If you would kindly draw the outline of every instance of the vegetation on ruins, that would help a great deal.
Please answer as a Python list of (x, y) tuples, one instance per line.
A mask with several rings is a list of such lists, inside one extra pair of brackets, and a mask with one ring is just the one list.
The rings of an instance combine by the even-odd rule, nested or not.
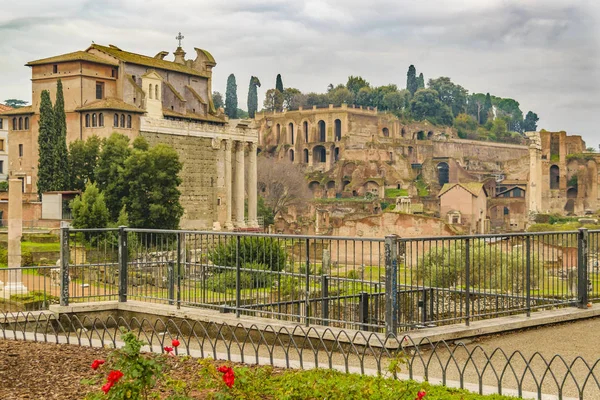
[(66, 131), (66, 116), (64, 108), (64, 99), (61, 80), (59, 79), (57, 83), (57, 93), (54, 107), (52, 106), (49, 91), (45, 90), (41, 92), (40, 113), (38, 143), (39, 148), (38, 171), (38, 179), (37, 186), (39, 194), (49, 191), (67, 190), (70, 185), (69, 176), (70, 176), (67, 156)]
[(234, 74), (230, 74), (227, 80), (227, 84), (225, 98), (225, 113), (229, 118), (233, 119), (237, 118), (238, 105), (237, 88), (236, 79)]
[[(74, 172), (72, 176), (73, 187), (81, 188), (75, 185), (85, 185), (85, 192), (73, 201), (74, 228), (103, 227), (110, 225), (123, 224), (140, 228), (151, 228), (176, 229), (184, 210), (179, 202), (180, 194), (178, 187), (181, 183), (180, 173), (182, 166), (177, 153), (172, 147), (164, 144), (151, 146), (141, 137), (136, 138), (130, 148), (128, 137), (114, 132), (109, 138), (101, 140), (94, 136), (85, 141), (75, 141), (70, 146), (70, 162)], [(94, 219), (86, 216), (90, 213), (99, 212), (103, 208), (107, 209), (108, 217)]]

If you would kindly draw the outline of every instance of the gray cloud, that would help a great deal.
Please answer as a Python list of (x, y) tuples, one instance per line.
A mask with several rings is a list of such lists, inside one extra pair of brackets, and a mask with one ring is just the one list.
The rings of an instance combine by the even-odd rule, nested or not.
[(172, 51), (176, 48), (175, 35), (180, 31), (185, 35), (184, 47), (191, 55), (193, 47), (202, 47), (212, 52), (218, 63), (214, 76), (214, 89), (224, 91), (227, 75), (236, 73), (240, 103), (244, 106), (247, 84), (252, 74), (258, 76), (263, 84), (259, 96), (274, 85), (277, 72), (283, 75), (285, 85), (308, 91), (323, 91), (329, 83), (344, 82), (348, 75), (362, 75), (374, 85), (394, 83), (404, 87), (408, 65), (414, 64), (427, 79), (446, 75), (473, 92), (487, 92), (517, 99), (524, 111), (533, 110), (540, 115), (540, 127), (582, 134), (591, 145), (598, 145), (592, 113), (600, 107), (599, 20), (599, 6), (592, 0), (422, 0), (303, 0), (180, 0), (170, 3), (159, 0), (110, 0), (106, 1), (54, 0), (26, 0), (4, 5), (0, 18), (0, 99), (12, 97), (30, 99), (30, 71), (23, 66), (27, 61), (86, 48), (91, 42), (115, 44), (124, 49), (151, 55), (161, 50)]

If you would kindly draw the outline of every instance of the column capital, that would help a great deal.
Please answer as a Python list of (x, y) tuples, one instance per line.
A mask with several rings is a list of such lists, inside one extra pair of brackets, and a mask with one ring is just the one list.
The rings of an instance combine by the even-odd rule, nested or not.
[(232, 146), (232, 140), (230, 139), (225, 139), (223, 140), (222, 140), (225, 150), (231, 150)]
[(257, 149), (257, 143), (255, 142), (248, 142), (247, 141), (249, 150), (253, 151), (254, 153)]

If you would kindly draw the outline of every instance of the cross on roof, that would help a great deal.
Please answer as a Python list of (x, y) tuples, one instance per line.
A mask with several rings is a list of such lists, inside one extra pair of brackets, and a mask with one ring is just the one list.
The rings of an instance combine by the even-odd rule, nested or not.
[(179, 47), (181, 47), (181, 40), (184, 39), (184, 35), (183, 37), (180, 31), (177, 37), (176, 35), (176, 39), (177, 39), (179, 43)]

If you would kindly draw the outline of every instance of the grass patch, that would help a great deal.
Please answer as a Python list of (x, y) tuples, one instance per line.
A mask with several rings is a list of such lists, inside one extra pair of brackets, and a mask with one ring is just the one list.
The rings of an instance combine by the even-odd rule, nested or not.
[(21, 243), (21, 248), (23, 252), (60, 252), (60, 242), (50, 243), (41, 243), (25, 241)]
[(390, 189), (385, 189), (385, 197), (388, 198), (395, 198), (401, 196), (408, 196), (408, 190), (406, 189), (402, 189), (388, 188)]

